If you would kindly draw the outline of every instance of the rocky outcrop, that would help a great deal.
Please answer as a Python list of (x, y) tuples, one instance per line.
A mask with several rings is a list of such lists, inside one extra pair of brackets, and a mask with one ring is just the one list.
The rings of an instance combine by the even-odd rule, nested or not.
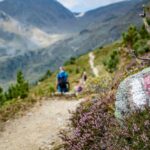
[(116, 106), (116, 110), (115, 113), (116, 117), (121, 119), (132, 112), (138, 109), (142, 109), (146, 106), (150, 106), (150, 67), (136, 74), (129, 77), (122, 82), (119, 87), (117, 92), (115, 106)]

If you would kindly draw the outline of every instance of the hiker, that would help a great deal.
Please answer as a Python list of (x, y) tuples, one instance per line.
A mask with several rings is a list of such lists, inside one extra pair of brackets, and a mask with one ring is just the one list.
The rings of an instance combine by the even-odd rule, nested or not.
[(65, 93), (69, 91), (69, 86), (68, 77), (68, 73), (66, 72), (65, 71), (63, 67), (60, 67), (60, 71), (57, 76), (57, 81), (56, 85), (57, 83), (57, 88), (58, 92)]
[(82, 80), (83, 84), (85, 84), (87, 80), (87, 73), (84, 71), (82, 75)]
[(76, 94), (77, 92), (77, 94), (83, 91), (83, 84), (82, 80), (78, 80), (80, 81), (77, 81), (77, 84), (74, 88)]

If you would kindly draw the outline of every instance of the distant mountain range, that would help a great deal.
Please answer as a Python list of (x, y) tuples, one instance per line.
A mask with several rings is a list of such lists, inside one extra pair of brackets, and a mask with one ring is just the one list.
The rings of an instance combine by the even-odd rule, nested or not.
[(72, 26), (76, 21), (76, 20), (72, 12), (65, 8), (59, 3), (55, 0), (5, 0), (0, 3), (0, 10), (5, 12), (7, 14), (12, 17), (16, 20), (24, 24), (25, 25), (37, 27), (45, 31), (50, 32), (50, 31), (53, 32), (63, 31), (64, 32), (67, 28)]
[(58, 66), (63, 64), (67, 60), (71, 57), (79, 55), (89, 51), (94, 48), (101, 46), (107, 43), (112, 42), (120, 37), (122, 32), (126, 30), (130, 24), (135, 24), (139, 26), (142, 22), (138, 15), (142, 10), (142, 4), (150, 1), (148, 0), (135, 0), (125, 1), (117, 3), (103, 7), (84, 13), (73, 13), (71, 12), (55, 0), (5, 0), (0, 3), (0, 68), (1, 72), (0, 77), (0, 82), (4, 87), (14, 80), (17, 70), (20, 69), (24, 71), (26, 78), (30, 81), (34, 81), (38, 80), (41, 75), (48, 69), (55, 70)]

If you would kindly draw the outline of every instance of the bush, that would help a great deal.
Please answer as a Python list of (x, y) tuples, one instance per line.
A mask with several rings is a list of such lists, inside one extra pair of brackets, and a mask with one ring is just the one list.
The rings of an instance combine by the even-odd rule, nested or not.
[(54, 93), (55, 92), (55, 88), (54, 85), (50, 85), (49, 87), (49, 91), (50, 93)]
[(149, 39), (150, 37), (150, 36), (145, 27), (145, 25), (143, 25), (139, 31), (140, 37), (142, 39)]
[(103, 49), (105, 47), (101, 46), (100, 45), (99, 49)]
[(111, 86), (112, 80), (110, 76), (105, 74), (106, 75), (102, 75), (98, 77), (94, 78), (89, 78), (86, 85), (86, 89), (85, 90), (92, 93), (97, 93), (104, 92), (110, 88)]
[(80, 68), (78, 66), (75, 71), (76, 74), (79, 74), (80, 72)]
[(41, 82), (49, 78), (52, 74), (53, 73), (49, 70), (47, 70), (47, 71), (43, 77), (39, 80)]
[(70, 60), (65, 62), (64, 65), (64, 66), (71, 65), (75, 64), (76, 62), (76, 58), (75, 57), (71, 57)]
[(145, 110), (141, 111), (134, 112), (131, 116), (124, 120), (123, 124), (119, 124), (118, 120), (114, 117), (114, 114), (110, 104), (108, 102), (105, 98), (105, 102), (99, 101), (96, 103), (88, 103), (88, 108), (87, 105), (82, 104), (73, 115), (71, 119), (72, 124), (71, 125), (71, 130), (73, 127), (73, 131), (67, 132), (63, 132), (61, 133), (61, 137), (63, 141), (64, 148), (67, 150), (122, 150), (149, 150), (150, 148), (150, 131), (149, 133), (150, 125), (150, 108), (146, 108)]
[(84, 107), (84, 105), (81, 105), (73, 115), (72, 121), (72, 125), (74, 129), (73, 133), (70, 136), (65, 133), (62, 133), (62, 138), (64, 142), (64, 148), (67, 150), (98, 150), (105, 149), (106, 147), (104, 138), (106, 133), (109, 131), (110, 123), (114, 121), (113, 113), (110, 113), (110, 109), (107, 104), (98, 102), (100, 103), (97, 103), (88, 107)]
[(139, 40), (140, 36), (138, 32), (136, 27), (132, 25), (128, 28), (128, 31), (123, 33), (122, 35), (123, 43), (125, 46), (132, 48), (133, 45)]
[(11, 100), (11, 99), (20, 97), (21, 98), (26, 98), (28, 96), (29, 90), (29, 85), (27, 81), (25, 81), (23, 74), (21, 71), (18, 71), (17, 76), (17, 83), (15, 85), (11, 85), (8, 90), (9, 91), (5, 93), (6, 97), (7, 100)]
[(1, 105), (5, 102), (6, 98), (3, 92), (3, 90), (0, 86), (0, 105)]
[(134, 113), (128, 118), (124, 121), (124, 126), (122, 127), (118, 126), (114, 132), (115, 136), (113, 136), (113, 141), (111, 141), (115, 143), (116, 147), (115, 148), (119, 150), (124, 150), (128, 149), (135, 150), (149, 150), (150, 148), (150, 131), (149, 133), (150, 125), (150, 108), (146, 108), (145, 110), (141, 111), (137, 111)]
[(150, 18), (148, 18), (146, 19), (148, 24), (150, 25)]
[(150, 51), (150, 48), (147, 44), (147, 40), (139, 40), (139, 41), (135, 43), (133, 47), (135, 51), (135, 52), (138, 56), (138, 54), (143, 54)]
[(117, 69), (117, 66), (119, 62), (119, 54), (117, 50), (114, 50), (109, 57), (104, 60), (103, 63), (106, 69), (107, 70), (112, 73), (113, 72)]

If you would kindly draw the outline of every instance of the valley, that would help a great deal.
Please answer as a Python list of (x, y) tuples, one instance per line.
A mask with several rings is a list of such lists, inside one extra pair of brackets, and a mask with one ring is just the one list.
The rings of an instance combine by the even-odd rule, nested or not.
[(90, 51), (92, 49), (99, 47), (117, 40), (130, 24), (135, 24), (139, 27), (142, 23), (142, 21), (136, 17), (142, 10), (141, 5), (148, 2), (148, 0), (126, 1), (121, 2), (102, 7), (96, 9), (77, 16), (66, 8), (56, 1), (43, 0), (38, 0), (37, 2), (28, 0), (24, 1), (16, 0), (6, 0), (0, 3), (0, 69), (2, 72), (0, 75), (0, 82), (2, 86), (6, 89), (14, 81), (16, 74), (17, 70), (22, 70), (24, 72), (26, 79), (33, 83), (39, 79), (48, 69), (54, 71), (67, 60), (71, 57), (75, 57)]

